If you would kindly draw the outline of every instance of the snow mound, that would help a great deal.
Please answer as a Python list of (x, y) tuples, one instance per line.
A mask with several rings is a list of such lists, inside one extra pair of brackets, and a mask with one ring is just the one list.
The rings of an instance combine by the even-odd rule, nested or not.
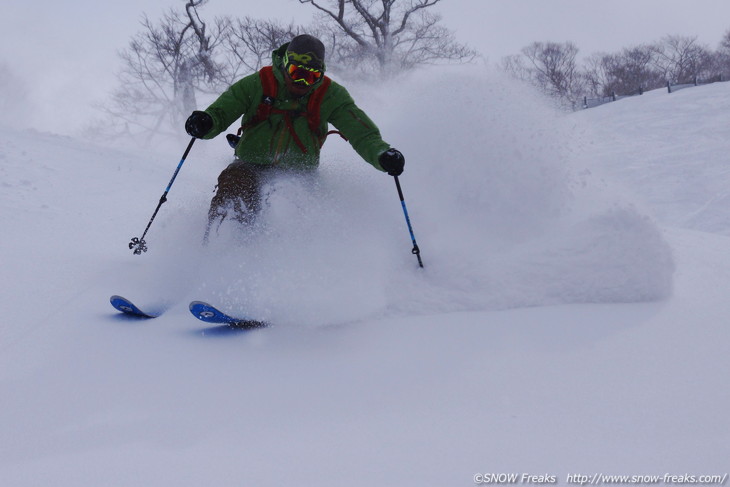
[(670, 94), (664, 89), (655, 90), (640, 96), (577, 113), (574, 118), (577, 123), (601, 128), (600, 139), (594, 146), (593, 163), (606, 175), (622, 183), (640, 202), (648, 207), (662, 225), (720, 234), (730, 235), (730, 220), (727, 216), (727, 209), (730, 202), (730, 174), (727, 170), (727, 154), (730, 149), (730, 140), (726, 119), (730, 106), (730, 83), (724, 82), (683, 90)]
[(457, 70), (410, 82), (405, 89), (392, 90), (389, 105), (401, 104), (396, 116), (390, 116), (383, 133), (397, 135), (409, 162), (406, 177), (413, 221), (417, 226), (424, 258), (430, 264), (427, 278), (431, 288), (425, 293), (416, 292), (422, 286), (418, 279), (402, 279), (410, 282), (413, 296), (423, 296), (427, 299), (400, 299), (401, 307), (446, 311), (591, 302), (629, 302), (660, 299), (671, 293), (674, 267), (670, 248), (650, 217), (642, 215), (628, 200), (584, 169), (587, 156), (569, 116), (556, 112), (527, 87), (517, 85), (494, 73), (463, 73)]

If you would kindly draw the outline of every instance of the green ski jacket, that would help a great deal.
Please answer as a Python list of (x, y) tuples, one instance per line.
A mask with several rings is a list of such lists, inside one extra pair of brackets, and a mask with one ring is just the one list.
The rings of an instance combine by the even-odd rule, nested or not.
[[(245, 128), (235, 149), (235, 154), (240, 160), (256, 164), (302, 169), (316, 167), (319, 163), (320, 151), (329, 123), (339, 130), (361, 157), (376, 168), (382, 171), (377, 158), (390, 147), (381, 137), (379, 129), (373, 122), (355, 103), (345, 88), (332, 80), (320, 104), (320, 122), (319, 133), (315, 133), (310, 129), (306, 115), (307, 102), (314, 92), (322, 88), (322, 82), (301, 99), (291, 96), (286, 88), (281, 68), (283, 56), (288, 43), (272, 53), (273, 72), (278, 86), (276, 98), (273, 104), (273, 111), (266, 120)], [(259, 73), (253, 73), (236, 82), (205, 110), (214, 120), (213, 129), (203, 138), (211, 139), (225, 130), (241, 116), (241, 127), (253, 119), (264, 96), (264, 90)], [(291, 127), (287, 123), (286, 116), (282, 111), (289, 113)], [(291, 129), (296, 132), (299, 142), (292, 136)]]

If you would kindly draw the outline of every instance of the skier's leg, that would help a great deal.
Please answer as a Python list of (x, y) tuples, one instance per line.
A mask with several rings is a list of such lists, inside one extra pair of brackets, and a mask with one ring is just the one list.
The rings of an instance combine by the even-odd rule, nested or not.
[(212, 226), (217, 222), (219, 226), (225, 218), (230, 217), (244, 225), (251, 224), (260, 209), (260, 184), (262, 168), (240, 161), (235, 161), (222, 171), (218, 178), (216, 194), (212, 199), (208, 216), (208, 226), (206, 230), (206, 240)]

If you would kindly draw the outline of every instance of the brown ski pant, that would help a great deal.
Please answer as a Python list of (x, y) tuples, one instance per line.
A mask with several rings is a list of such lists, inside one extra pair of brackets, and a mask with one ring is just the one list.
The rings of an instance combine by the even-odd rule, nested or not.
[(235, 161), (222, 171), (218, 178), (216, 193), (212, 199), (208, 215), (208, 226), (206, 232), (206, 239), (215, 222), (219, 226), (227, 218), (233, 219), (242, 224), (247, 225), (252, 223), (261, 207), (261, 192), (260, 188), (263, 175), (270, 168), (240, 161)]

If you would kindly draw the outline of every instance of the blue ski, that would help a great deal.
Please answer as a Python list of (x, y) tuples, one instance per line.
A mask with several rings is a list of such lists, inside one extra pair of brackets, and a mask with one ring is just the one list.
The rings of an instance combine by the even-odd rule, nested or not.
[(121, 296), (115, 295), (110, 297), (110, 302), (113, 307), (119, 311), (123, 313), (131, 316), (135, 316), (141, 318), (154, 318), (158, 317), (161, 313), (156, 314), (148, 313), (143, 311), (129, 300)]
[(202, 321), (209, 323), (224, 324), (236, 328), (259, 328), (268, 326), (268, 323), (247, 317), (235, 317), (227, 314), (207, 303), (200, 301), (192, 301), (189, 306), (190, 312), (197, 318)]

